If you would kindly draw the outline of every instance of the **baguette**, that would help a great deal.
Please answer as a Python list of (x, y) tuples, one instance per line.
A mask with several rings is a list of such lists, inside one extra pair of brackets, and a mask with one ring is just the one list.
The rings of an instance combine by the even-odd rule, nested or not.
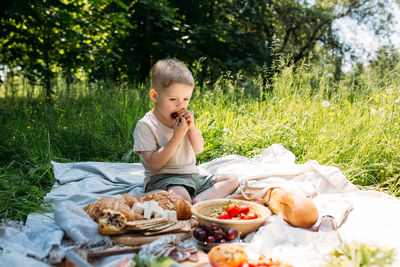
[(269, 189), (264, 197), (264, 199), (269, 209), (275, 214), (281, 212), (284, 220), (293, 226), (297, 227), (301, 227), (308, 228), (314, 225), (317, 221), (319, 216), (317, 208), (311, 200), (304, 196), (286, 191), (279, 187), (276, 187)]

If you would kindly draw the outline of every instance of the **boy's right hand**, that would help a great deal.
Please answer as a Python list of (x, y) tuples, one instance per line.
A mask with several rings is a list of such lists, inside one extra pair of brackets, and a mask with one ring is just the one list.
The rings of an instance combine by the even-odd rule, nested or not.
[(181, 116), (180, 116), (176, 118), (176, 121), (173, 127), (174, 131), (174, 136), (178, 137), (176, 138), (182, 139), (186, 134), (188, 130), (188, 124), (186, 120), (186, 119)]

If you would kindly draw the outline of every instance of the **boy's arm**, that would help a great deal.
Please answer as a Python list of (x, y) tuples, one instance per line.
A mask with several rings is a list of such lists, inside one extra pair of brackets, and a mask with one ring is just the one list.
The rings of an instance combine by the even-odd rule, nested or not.
[(194, 151), (196, 154), (202, 152), (204, 147), (204, 140), (201, 132), (196, 126), (194, 122), (194, 116), (192, 112), (188, 110), (184, 110), (180, 112), (180, 115), (183, 116), (188, 124), (188, 136), (191, 143)]
[(200, 130), (194, 125), (188, 130), (188, 136), (191, 143), (194, 151), (196, 154), (202, 152), (204, 148), (204, 140)]
[(178, 119), (174, 126), (174, 133), (172, 137), (165, 146), (161, 147), (155, 151), (142, 151), (141, 153), (147, 167), (152, 171), (157, 171), (161, 169), (171, 157), (182, 140), (186, 134), (188, 130), (188, 125), (186, 120), (182, 120)]
[(181, 139), (180, 139), (175, 136), (173, 136), (168, 143), (164, 146), (155, 151), (143, 151), (141, 152), (143, 159), (145, 162), (147, 167), (152, 171), (157, 171), (161, 169), (171, 157), (181, 141)]

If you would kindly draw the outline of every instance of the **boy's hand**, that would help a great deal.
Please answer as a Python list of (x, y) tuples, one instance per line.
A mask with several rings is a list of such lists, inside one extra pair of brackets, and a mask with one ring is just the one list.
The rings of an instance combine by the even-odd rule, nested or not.
[(188, 110), (184, 109), (186, 110), (182, 110), (179, 114), (181, 116), (186, 120), (188, 127), (189, 131), (192, 127), (193, 129), (194, 123), (194, 116), (192, 112)]
[(178, 137), (180, 139), (184, 137), (189, 128), (188, 129), (188, 124), (186, 120), (180, 114), (176, 119), (176, 121), (173, 127), (174, 131), (174, 135)]

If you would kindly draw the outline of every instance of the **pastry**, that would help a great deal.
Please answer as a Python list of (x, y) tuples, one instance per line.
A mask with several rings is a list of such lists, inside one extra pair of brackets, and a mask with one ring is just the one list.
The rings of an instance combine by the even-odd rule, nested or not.
[(125, 201), (120, 202), (113, 198), (101, 198), (93, 203), (88, 205), (84, 207), (84, 209), (93, 220), (97, 222), (102, 213), (102, 211), (106, 209), (110, 209), (116, 211), (118, 211), (125, 215), (125, 216), (128, 221), (132, 221), (140, 219), (143, 219), (143, 216), (139, 214), (134, 213), (130, 208), (129, 205), (124, 202)]
[(177, 215), (177, 220), (183, 220), (190, 219), (192, 215), (191, 210), (191, 204), (187, 201), (181, 196), (172, 192), (168, 192), (163, 190), (159, 190), (155, 191), (152, 191), (139, 200), (142, 202), (153, 200), (157, 202), (160, 207), (166, 210), (175, 210)]
[(138, 202), (138, 200), (132, 195), (128, 193), (124, 193), (122, 194), (121, 194), (124, 199), (126, 203), (130, 207), (131, 209), (135, 202)]
[(118, 234), (122, 233), (122, 232), (126, 225), (127, 220), (125, 216), (125, 215), (120, 212), (109, 209), (104, 209), (106, 210), (103, 210), (101, 215), (98, 220), (98, 224), (99, 230), (102, 235), (109, 235)]
[(247, 263), (247, 255), (242, 247), (236, 245), (230, 244), (221, 244), (214, 247), (209, 251), (208, 255), (211, 266), (216, 267), (241, 267)]

